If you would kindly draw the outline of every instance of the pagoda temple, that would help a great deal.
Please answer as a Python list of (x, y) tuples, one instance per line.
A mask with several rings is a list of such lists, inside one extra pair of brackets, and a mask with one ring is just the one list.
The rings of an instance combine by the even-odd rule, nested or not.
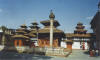
[[(85, 26), (83, 26), (83, 23), (79, 22), (76, 27), (76, 30), (74, 30), (74, 33), (66, 33), (67, 40), (66, 41), (68, 41), (69, 40), (71, 42), (71, 41), (74, 41), (72, 42), (72, 47), (70, 42), (70, 48), (72, 48), (72, 49), (83, 49), (84, 50), (84, 49), (89, 49), (89, 43), (92, 37), (92, 34), (91, 33), (87, 33), (87, 30), (84, 29), (85, 28)], [(68, 44), (67, 44), (68, 45)], [(68, 46), (67, 47), (68, 47)]]
[(12, 36), (12, 37), (14, 41), (14, 45), (17, 46), (21, 47), (22, 46), (29, 46), (30, 42), (29, 35), (28, 36), (29, 31), (27, 30), (27, 26), (24, 24), (22, 24), (19, 29), (16, 29), (16, 31), (15, 35)]
[(76, 27), (76, 30), (74, 30), (74, 34), (86, 34), (87, 30), (83, 29), (86, 27), (84, 26), (83, 25), (81, 22), (79, 22)]
[[(84, 45), (88, 44), (84, 42), (86, 41), (84, 38), (89, 36), (86, 36), (86, 34), (87, 30), (83, 29), (86, 27), (84, 26), (83, 25), (81, 22), (79, 22), (76, 27), (76, 30), (74, 30), (74, 35), (75, 33), (74, 38), (74, 44), (77, 43), (81, 44), (80, 45), (80, 49), (81, 47), (84, 51), (85, 48), (89, 48)], [(76, 39), (77, 39), (77, 40), (76, 41)], [(73, 45), (73, 47), (74, 47), (74, 46)]]
[[(38, 33), (39, 31), (38, 39), (38, 43), (39, 47), (50, 47), (50, 20), (44, 20), (46, 21), (41, 21), (41, 25), (42, 24), (45, 26), (43, 27), (45, 28), (39, 29)], [(53, 27), (53, 40), (52, 47), (59, 47), (60, 46), (61, 40), (64, 36), (64, 32), (56, 27), (60, 26), (59, 22), (56, 20), (55, 21), (55, 16), (53, 12), (51, 11), (50, 15), (49, 16), (50, 19), (52, 19), (53, 25), (52, 29)]]
[(37, 44), (38, 40), (38, 29), (41, 27), (38, 27), (38, 23), (36, 22), (32, 22), (34, 23), (30, 23), (33, 25), (29, 26), (30, 27), (30, 31), (29, 36), (30, 36), (31, 46), (35, 46), (34, 47), (39, 45), (37, 45), (38, 43)]

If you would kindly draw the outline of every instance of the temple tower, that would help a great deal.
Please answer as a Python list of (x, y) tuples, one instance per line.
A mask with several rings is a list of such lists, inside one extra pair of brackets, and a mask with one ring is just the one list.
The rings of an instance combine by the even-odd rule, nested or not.
[[(77, 23), (76, 29), (74, 30), (74, 33), (66, 33), (67, 40), (66, 40), (67, 41), (67, 48), (71, 49), (72, 48), (72, 49), (83, 49), (84, 50), (84, 49), (89, 49), (90, 46), (89, 45), (90, 45), (90, 40), (92, 39), (92, 36), (93, 34), (90, 33), (87, 33), (87, 30), (85, 30), (85, 26), (83, 26), (83, 23), (81, 23), (81, 22)], [(71, 43), (72, 43), (72, 47), (71, 47)], [(71, 48), (70, 48), (71, 47)]]
[(29, 46), (30, 42), (29, 35), (28, 36), (29, 31), (27, 30), (27, 26), (24, 24), (22, 24), (19, 29), (16, 29), (16, 31), (15, 35), (12, 36), (12, 37), (14, 40), (14, 44), (17, 48), (18, 45), (19, 47), (24, 46)]
[[(84, 24), (80, 22), (79, 22), (76, 27), (76, 30), (74, 30), (74, 40), (73, 38), (74, 41), (73, 48), (76, 48), (75, 46), (77, 45), (77, 49), (78, 48), (83, 49), (83, 50), (88, 48), (87, 44), (88, 45), (87, 41), (88, 43), (90, 35), (88, 33), (87, 35), (87, 30), (83, 29), (86, 27), (82, 25)], [(81, 46), (78, 46), (79, 45)]]
[(53, 18), (55, 18), (55, 16), (51, 10), (49, 17), (50, 19), (49, 20), (41, 21), (40, 23), (44, 25), (44, 28), (40, 29), (39, 30), (39, 38), (38, 43), (40, 47), (59, 47), (60, 45), (61, 39), (63, 38), (64, 34), (64, 32), (56, 27), (60, 26), (59, 22)]
[(87, 30), (83, 29), (86, 27), (84, 26), (83, 25), (81, 22), (79, 22), (76, 27), (76, 30), (74, 30), (74, 34), (86, 34)]
[(31, 46), (35, 46), (33, 47), (38, 46), (38, 29), (41, 27), (38, 27), (38, 23), (36, 21), (32, 23), (31, 24), (33, 25), (29, 26), (31, 28), (30, 31), (29, 35), (31, 39), (30, 38), (31, 42)]

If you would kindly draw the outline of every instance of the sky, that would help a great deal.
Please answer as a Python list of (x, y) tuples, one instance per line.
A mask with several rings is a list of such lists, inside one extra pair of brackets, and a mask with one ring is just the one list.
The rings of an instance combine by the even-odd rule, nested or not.
[(86, 30), (87, 28), (88, 32), (92, 32), (91, 28), (90, 27), (90, 23), (93, 17), (96, 13), (98, 9), (98, 4), (99, 0), (0, 0), (0, 26), (2, 26), (3, 25), (9, 27), (7, 28), (12, 28), (16, 29), (20, 27), (20, 25), (25, 23), (28, 26), (30, 26), (32, 22), (36, 21), (38, 22), (40, 27), (43, 28), (43, 25), (39, 22), (41, 21), (48, 20), (49, 18), (50, 10), (52, 9), (55, 15), (55, 20), (57, 20), (60, 24), (62, 26), (57, 27), (67, 33), (70, 33), (74, 31), (76, 26), (78, 22), (82, 22), (84, 25)]

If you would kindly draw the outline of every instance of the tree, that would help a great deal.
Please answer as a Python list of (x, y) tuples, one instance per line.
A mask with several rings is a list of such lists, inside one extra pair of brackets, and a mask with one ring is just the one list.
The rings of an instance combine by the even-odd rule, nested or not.
[(6, 41), (5, 37), (7, 29), (7, 27), (3, 26), (1, 26), (0, 29), (3, 31), (2, 36), (2, 40), (1, 44), (4, 45), (5, 45), (5, 39)]

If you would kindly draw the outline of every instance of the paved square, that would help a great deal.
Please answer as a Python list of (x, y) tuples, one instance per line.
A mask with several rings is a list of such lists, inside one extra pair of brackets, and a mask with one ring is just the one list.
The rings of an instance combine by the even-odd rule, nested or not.
[(38, 55), (30, 54), (23, 53), (21, 54), (10, 52), (0, 52), (0, 60), (100, 60), (100, 57), (91, 57), (87, 54), (83, 53), (86, 51), (80, 50), (73, 50), (73, 52), (70, 56), (66, 57), (62, 57), (50, 56), (42, 56)]

